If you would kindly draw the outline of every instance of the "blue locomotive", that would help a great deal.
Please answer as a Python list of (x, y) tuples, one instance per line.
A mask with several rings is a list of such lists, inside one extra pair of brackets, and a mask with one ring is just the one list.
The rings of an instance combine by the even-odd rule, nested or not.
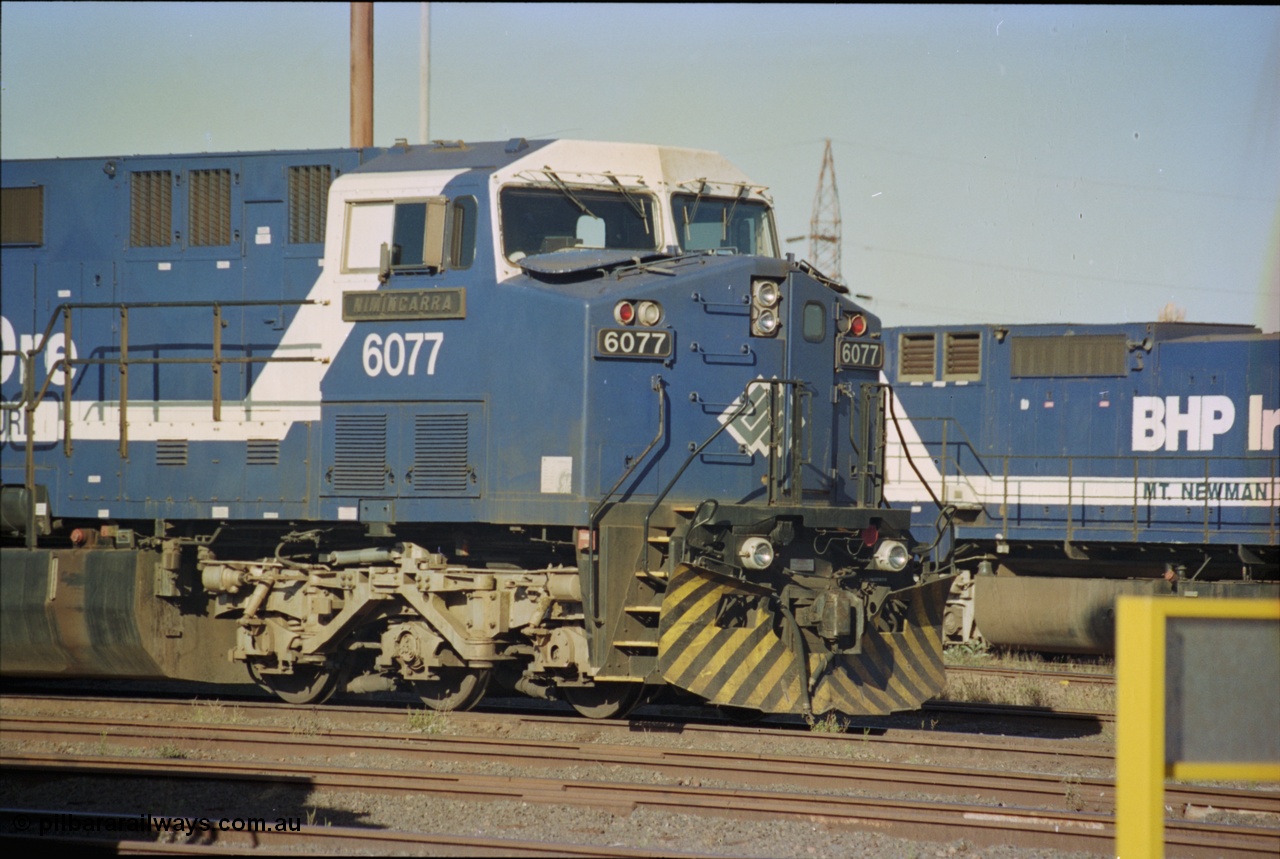
[(1168, 593), (1189, 596), (1280, 596), (1280, 462), (1276, 434), (1280, 421), (1280, 337), (1249, 326), (1170, 323), (1101, 325), (961, 325), (904, 327), (885, 330), (886, 375), (894, 387), (885, 497), (914, 511), (917, 535), (945, 510), (938, 543), (949, 564), (960, 573), (945, 622), (948, 641), (968, 640), (976, 627), (989, 642), (1072, 652), (1106, 652), (1113, 646), (1112, 604), (1119, 593)]
[(624, 715), (648, 689), (670, 685), (714, 704), (775, 713), (878, 713), (914, 708), (942, 688), (941, 621), (949, 582), (923, 573), (908, 533), (910, 513), (883, 504), (884, 353), (879, 321), (818, 272), (780, 254), (767, 194), (716, 153), (646, 145), (515, 139), (370, 149), (17, 161), (3, 163), (3, 572), (0, 577), (1, 672), (13, 675), (168, 677), (234, 683), (249, 677), (288, 702), (320, 702), (335, 691), (409, 687), (436, 709), (470, 707), (495, 680), (529, 695), (563, 698), (588, 716)]

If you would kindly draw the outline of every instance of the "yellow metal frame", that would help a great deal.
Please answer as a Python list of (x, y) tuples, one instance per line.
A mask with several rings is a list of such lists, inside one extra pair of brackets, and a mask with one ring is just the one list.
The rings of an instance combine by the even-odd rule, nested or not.
[(1208, 780), (1280, 781), (1280, 762), (1165, 763), (1165, 732), (1166, 622), (1170, 617), (1280, 621), (1280, 601), (1264, 599), (1198, 599), (1124, 595), (1117, 597), (1116, 656), (1117, 712), (1116, 747), (1116, 855), (1125, 859), (1163, 856), (1164, 812), (1164, 785), (1165, 779)]

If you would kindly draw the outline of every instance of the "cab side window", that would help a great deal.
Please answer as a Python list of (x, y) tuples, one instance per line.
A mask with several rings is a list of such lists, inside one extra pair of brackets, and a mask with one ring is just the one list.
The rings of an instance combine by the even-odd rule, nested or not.
[(391, 241), (395, 206), (389, 201), (372, 201), (368, 202), (352, 202), (347, 205), (347, 217), (342, 265), (343, 272), (365, 272), (378, 270), (382, 244)]
[(450, 209), (449, 240), (450, 240), (448, 260), (450, 267), (456, 269), (467, 269), (473, 264), (475, 256), (478, 207), (476, 198), (472, 196), (463, 196), (453, 200)]
[(412, 200), (354, 202), (348, 204), (343, 263), (343, 272), (377, 271), (380, 265), (382, 244), (388, 244), (391, 269), (402, 270), (468, 269), (475, 260), (478, 204), (474, 196), (463, 196), (447, 202), (443, 196)]

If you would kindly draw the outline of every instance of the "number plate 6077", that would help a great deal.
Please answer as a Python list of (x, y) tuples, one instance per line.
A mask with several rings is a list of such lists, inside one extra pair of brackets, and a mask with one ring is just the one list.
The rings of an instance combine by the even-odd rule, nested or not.
[(608, 357), (661, 360), (670, 357), (672, 353), (673, 332), (666, 330), (642, 329), (622, 329), (606, 328), (597, 331), (596, 346), (597, 357)]
[(838, 342), (838, 363), (840, 368), (857, 368), (878, 369), (883, 366), (883, 346), (881, 342), (841, 339)]

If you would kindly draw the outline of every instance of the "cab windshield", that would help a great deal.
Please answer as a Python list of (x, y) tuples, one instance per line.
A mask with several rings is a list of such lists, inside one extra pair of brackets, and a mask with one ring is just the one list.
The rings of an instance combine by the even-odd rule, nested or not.
[(554, 188), (508, 187), (500, 193), (503, 253), (513, 263), (527, 256), (569, 249), (620, 249), (653, 250), (657, 247), (652, 198), (640, 193), (574, 188), (563, 185)]
[(767, 204), (757, 201), (747, 201), (740, 198), (720, 198), (688, 193), (672, 194), (673, 216), (681, 248), (686, 251), (718, 250), (741, 254), (774, 257), (778, 255), (770, 208)]

